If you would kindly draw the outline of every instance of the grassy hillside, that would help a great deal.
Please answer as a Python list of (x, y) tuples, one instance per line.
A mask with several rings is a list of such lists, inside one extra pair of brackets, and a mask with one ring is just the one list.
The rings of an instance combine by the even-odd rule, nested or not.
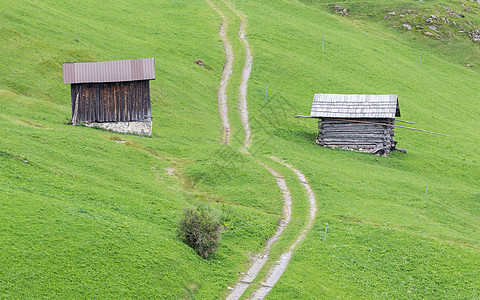
[[(399, 1), (393, 5), (386, 2), (347, 1), (339, 3), (351, 12), (347, 17), (333, 13), (331, 1), (231, 1), (249, 17), (248, 37), (253, 49), (254, 65), (249, 87), (249, 107), (253, 134), (252, 157), (236, 150), (243, 136), (226, 148), (220, 144), (220, 119), (217, 112), (216, 92), (224, 60), (223, 46), (218, 36), (220, 17), (203, 1), (85, 1), (74, 3), (29, 0), (21, 1), (2, 1), (0, 40), (0, 297), (196, 298), (221, 298), (227, 287), (235, 283), (251, 252), (258, 251), (274, 230), (281, 208), (280, 193), (269, 173), (254, 162), (274, 154), (304, 171), (317, 195), (319, 210), (314, 228), (295, 252), (289, 267), (269, 297), (273, 299), (300, 298), (447, 298), (474, 299), (480, 297), (480, 176), (480, 155), (477, 149), (479, 130), (478, 46), (464, 36), (441, 40), (427, 37), (421, 32), (392, 27), (394, 20), (383, 19), (385, 10), (448, 6), (458, 12), (461, 8), (457, 2)], [(157, 79), (151, 82), (154, 122), (153, 137), (144, 138), (64, 125), (70, 116), (69, 86), (62, 84), (61, 62), (72, 61), (114, 60), (155, 56)], [(448, 138), (402, 129), (395, 130), (399, 148), (407, 148), (408, 154), (395, 153), (386, 158), (313, 146), (317, 122), (292, 118), (296, 114), (308, 114), (314, 92), (339, 93), (398, 93), (403, 119), (416, 122), (417, 127), (456, 136)], [(176, 223), (184, 207), (200, 204), (208, 207), (226, 226), (217, 256), (204, 261), (176, 237)], [(272, 253), (273, 258), (287, 248), (294, 234), (302, 229), (301, 219), (296, 219)], [(306, 211), (302, 189), (291, 180), (293, 197), (302, 200), (293, 207), (297, 217)], [(474, 2), (463, 1), (473, 9), (464, 13), (474, 26), (477, 19)], [(235, 16), (229, 13), (232, 22), (229, 36), (237, 47)], [(231, 97), (232, 125), (239, 130), (240, 123)], [(241, 69), (242, 52), (237, 49), (235, 71)], [(288, 169), (275, 165), (289, 180), (295, 177)], [(202, 58), (211, 71), (192, 63)], [(323, 243), (325, 222), (329, 223), (328, 239)], [(269, 85), (269, 99), (265, 104), (265, 86)], [(325, 52), (321, 54), (321, 39), (325, 37)], [(418, 67), (418, 53), (422, 52), (422, 64)], [(174, 168), (175, 176), (168, 175), (167, 168)], [(236, 85), (230, 87), (230, 94), (236, 95)], [(231, 79), (238, 84), (238, 73)]]
[[(301, 0), (306, 4), (317, 9), (328, 11), (342, 17), (343, 21), (351, 23), (383, 38), (387, 36), (420, 51), (425, 49), (444, 59), (473, 69), (478, 72), (478, 68), (480, 61), (480, 50), (478, 46), (479, 41), (475, 42), (472, 33), (480, 28), (480, 4), (475, 1), (381, 1), (340, 1), (334, 2), (326, 0)], [(338, 7), (342, 8), (341, 12)]]
[[(479, 186), (480, 155), (476, 148), (479, 131), (478, 74), (469, 68), (458, 65), (455, 57), (450, 60), (446, 54), (439, 57), (423, 43), (414, 44), (408, 35), (380, 34), (385, 31), (383, 24), (368, 23), (367, 31), (359, 30), (358, 25), (317, 5), (302, 5), (297, 2), (270, 3), (262, 5), (238, 3), (241, 8), (249, 12), (250, 39), (256, 53), (250, 106), (258, 110), (264, 103), (263, 86), (268, 85), (272, 103), (278, 103), (279, 110), (273, 122), (268, 122), (268, 115), (254, 121), (253, 128), (262, 128), (262, 137), (271, 139), (263, 153), (279, 155), (305, 172), (316, 190), (319, 201), (319, 215), (314, 232), (297, 252), (280, 283), (272, 292), (271, 298), (292, 297), (307, 298), (315, 293), (323, 298), (342, 297), (364, 298), (443, 297), (475, 298), (479, 296), (478, 286), (480, 217)], [(450, 134), (456, 138), (448, 138), (402, 129), (395, 130), (399, 148), (408, 148), (408, 154), (394, 154), (385, 158), (313, 146), (317, 123), (313, 120), (294, 120), (293, 114), (308, 114), (314, 92), (337, 93), (398, 93), (403, 119), (416, 122), (417, 127)], [(323, 244), (325, 222), (329, 222), (329, 236)], [(418, 50), (423, 53), (421, 68), (418, 67)], [(321, 38), (325, 37), (325, 53), (321, 53)], [(428, 185), (428, 196), (424, 191), (424, 184)]]
[[(216, 90), (223, 63), (223, 47), (217, 36), (219, 21), (216, 14), (202, 1), (149, 2), (97, 1), (63, 4), (41, 1), (2, 1), (0, 41), (0, 200), (0, 297), (96, 297), (107, 298), (135, 297), (188, 298), (194, 293), (202, 299), (222, 294), (229, 283), (235, 281), (250, 253), (258, 250), (273, 232), (282, 203), (274, 181), (264, 169), (241, 157), (233, 149), (220, 146), (220, 121), (217, 114)], [(69, 86), (62, 84), (61, 63), (69, 61), (113, 60), (155, 56), (157, 80), (151, 82), (154, 125), (153, 138), (143, 138), (63, 125), (70, 116)], [(211, 202), (210, 208), (228, 229), (224, 232), (222, 244), (216, 257), (210, 260), (202, 260), (176, 237), (176, 224), (184, 207)], [(197, 190), (195, 184), (208, 184), (215, 177), (224, 177), (224, 185), (215, 184), (210, 194)], [(212, 71), (196, 66), (193, 61), (201, 57)], [(224, 168), (233, 158), (242, 162)], [(174, 169), (175, 176), (167, 175), (166, 167)], [(182, 177), (187, 166), (192, 178)], [(212, 155), (216, 157), (215, 165), (210, 164)], [(191, 8), (197, 13), (193, 16), (187, 13)], [(79, 42), (74, 41), (76, 32)]]

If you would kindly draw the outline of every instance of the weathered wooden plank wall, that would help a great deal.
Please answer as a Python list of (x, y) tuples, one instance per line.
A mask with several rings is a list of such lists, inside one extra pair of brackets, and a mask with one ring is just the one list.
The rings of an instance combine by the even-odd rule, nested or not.
[(75, 113), (75, 103), (78, 93), (78, 105), (77, 118), (76, 122), (114, 122), (141, 121), (150, 120), (151, 114), (149, 80), (144, 81), (123, 82), (115, 83), (84, 83), (71, 85), (72, 113), (72, 118)]
[[(319, 121), (319, 134), (317, 140), (317, 144), (324, 146), (336, 147), (352, 149), (375, 149), (379, 147), (388, 152), (389, 152), (395, 148), (394, 133), (393, 127), (382, 125), (359, 123), (336, 120), (325, 118)], [(394, 119), (376, 119), (368, 118), (360, 119), (356, 118), (355, 121), (361, 121), (394, 125)]]

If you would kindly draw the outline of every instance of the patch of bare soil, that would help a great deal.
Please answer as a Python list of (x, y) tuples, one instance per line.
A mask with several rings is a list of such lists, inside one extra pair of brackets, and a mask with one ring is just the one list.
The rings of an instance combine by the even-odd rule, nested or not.
[(167, 172), (166, 174), (169, 175), (175, 175), (175, 168), (165, 168), (166, 173)]

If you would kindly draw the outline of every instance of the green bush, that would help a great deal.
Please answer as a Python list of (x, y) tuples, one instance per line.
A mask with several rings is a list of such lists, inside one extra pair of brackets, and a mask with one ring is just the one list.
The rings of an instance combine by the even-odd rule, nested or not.
[(178, 234), (181, 239), (192, 248), (196, 250), (199, 255), (203, 258), (207, 258), (216, 252), (221, 238), (221, 224), (216, 220), (204, 209), (197, 210), (192, 208), (184, 209), (184, 213), (179, 223)]

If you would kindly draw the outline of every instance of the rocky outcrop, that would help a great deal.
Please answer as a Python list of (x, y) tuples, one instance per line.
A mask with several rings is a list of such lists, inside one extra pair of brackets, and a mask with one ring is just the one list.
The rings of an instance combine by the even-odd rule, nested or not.
[(477, 29), (473, 31), (474, 32), (469, 33), (469, 36), (474, 40), (472, 41), (479, 42), (480, 42), (480, 31)]
[(339, 4), (335, 4), (335, 9), (337, 13), (345, 15), (348, 15), (348, 11), (340, 6)]

